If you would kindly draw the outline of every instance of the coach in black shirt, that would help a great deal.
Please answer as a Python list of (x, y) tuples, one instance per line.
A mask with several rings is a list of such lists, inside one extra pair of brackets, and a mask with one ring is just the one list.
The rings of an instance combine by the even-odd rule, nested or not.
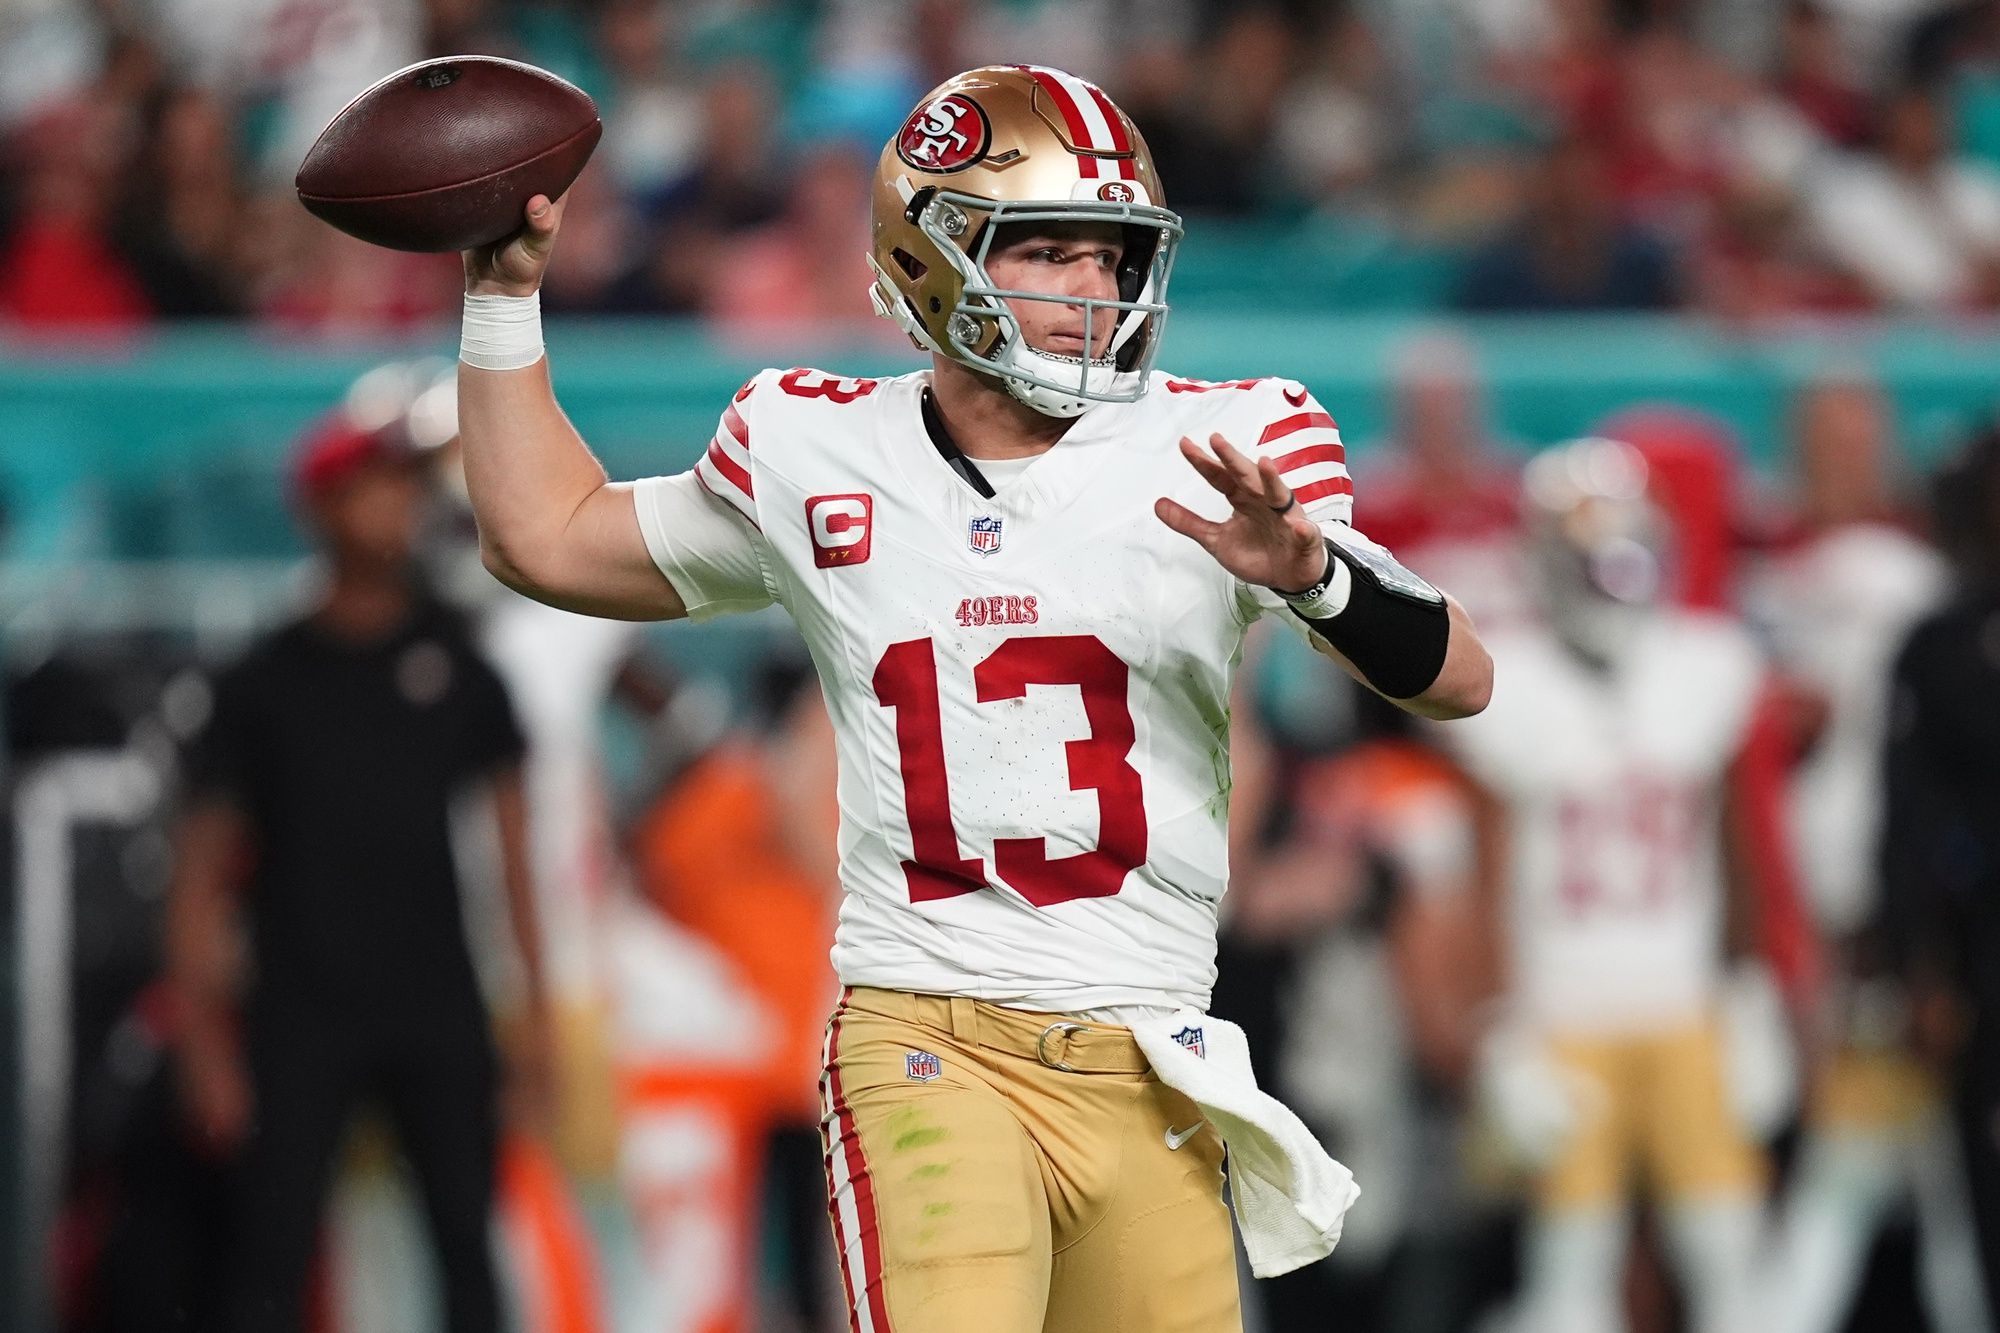
[(450, 1330), (489, 1333), (500, 1321), (488, 1232), (499, 1120), (495, 1051), (466, 940), (450, 838), (451, 808), (464, 795), (490, 794), (498, 821), (505, 882), (528, 990), (530, 1067), (545, 1071), (539, 950), (529, 898), (520, 769), (523, 742), (498, 677), (475, 653), (463, 625), (417, 586), (412, 553), (424, 496), (418, 468), (395, 430), (363, 431), (337, 418), (310, 437), (295, 464), (294, 491), (326, 555), (327, 589), (310, 613), (259, 642), (218, 683), (212, 720), (194, 753), (169, 917), (168, 963), (182, 1011), (181, 1072), (192, 1124), (209, 1148), (234, 1154), (233, 1218), (222, 1307), (229, 1332), (296, 1329), (332, 1166), (357, 1103), (374, 1096), (386, 1106), (417, 1181), (443, 1272)]

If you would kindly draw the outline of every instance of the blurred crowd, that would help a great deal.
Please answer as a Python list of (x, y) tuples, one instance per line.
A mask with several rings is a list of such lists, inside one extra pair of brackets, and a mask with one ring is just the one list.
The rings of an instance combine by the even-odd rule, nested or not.
[(875, 154), (922, 92), (955, 70), (996, 60), (1052, 63), (1102, 83), (1145, 131), (1177, 209), (1270, 226), (1205, 243), (1247, 265), (1317, 262), (1285, 238), (1318, 227), (1429, 256), (1444, 273), (1435, 296), (1469, 311), (1687, 309), (1752, 320), (1848, 311), (1966, 313), (2000, 302), (2000, 4), (1971, 0), (1302, 0), (1245, 5), (1209, 0), (721, 0), (685, 5), (653, 0), (22, 0), (0, 14), (0, 216), (10, 261), (0, 283), (0, 317), (36, 328), (118, 330), (173, 317), (241, 317), (291, 331), (380, 333), (450, 319), (458, 286), (452, 260), (379, 251), (334, 233), (298, 208), (289, 183), (307, 147), (339, 107), (383, 74), (424, 57), (479, 51), (525, 59), (569, 77), (597, 97), (607, 136), (576, 192), (547, 304), (565, 312), (698, 314), (726, 326), (864, 320), (866, 191)]

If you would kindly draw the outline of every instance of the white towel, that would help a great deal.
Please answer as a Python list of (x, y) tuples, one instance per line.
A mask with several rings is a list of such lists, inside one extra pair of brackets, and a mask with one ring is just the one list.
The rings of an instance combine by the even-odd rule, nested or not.
[(1222, 1137), (1229, 1153), (1231, 1194), (1240, 1231), (1256, 1277), (1273, 1277), (1328, 1255), (1340, 1237), (1344, 1216), (1360, 1193), (1350, 1171), (1329, 1156), (1297, 1114), (1257, 1087), (1245, 1034), (1238, 1025), (1185, 1008), (1170, 1015), (1133, 1024), (1135, 1038), (1162, 1080), (1194, 1101)]

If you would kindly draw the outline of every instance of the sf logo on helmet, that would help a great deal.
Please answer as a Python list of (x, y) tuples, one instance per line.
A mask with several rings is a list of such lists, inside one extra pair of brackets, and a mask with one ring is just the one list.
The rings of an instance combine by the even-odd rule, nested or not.
[(898, 156), (918, 170), (935, 173), (955, 172), (983, 159), (990, 141), (990, 130), (984, 111), (970, 99), (953, 93), (919, 107), (905, 123), (897, 138)]
[(1097, 193), (1101, 200), (1122, 204), (1133, 203), (1137, 197), (1134, 187), (1124, 181), (1111, 181), (1100, 186)]

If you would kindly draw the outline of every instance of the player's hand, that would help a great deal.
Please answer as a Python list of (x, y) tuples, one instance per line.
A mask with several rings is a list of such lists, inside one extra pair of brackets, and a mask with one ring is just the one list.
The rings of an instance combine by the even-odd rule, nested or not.
[(467, 294), (527, 296), (537, 292), (551, 256), (567, 198), (552, 200), (538, 193), (525, 204), (523, 228), (510, 237), (483, 248), (462, 252)]
[(1169, 498), (1158, 499), (1154, 511), (1167, 526), (1202, 545), (1225, 569), (1246, 583), (1287, 591), (1301, 591), (1317, 583), (1325, 574), (1328, 560), (1321, 531), (1298, 506), (1271, 459), (1252, 460), (1237, 450), (1220, 434), (1210, 435), (1211, 453), (1184, 436), (1180, 442), (1181, 453), (1205, 481), (1230, 502), (1233, 513), (1221, 522), (1208, 520)]

